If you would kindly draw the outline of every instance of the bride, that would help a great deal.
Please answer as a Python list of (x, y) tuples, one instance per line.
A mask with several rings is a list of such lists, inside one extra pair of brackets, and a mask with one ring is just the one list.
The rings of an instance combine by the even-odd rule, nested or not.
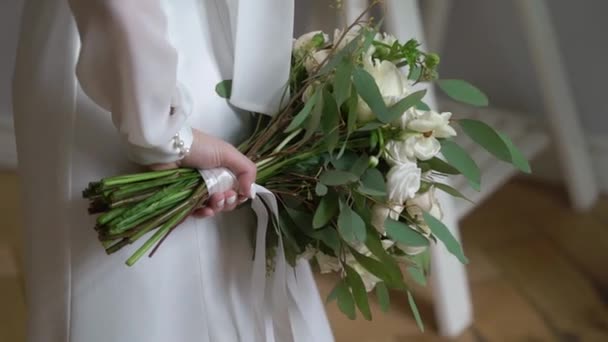
[[(231, 145), (247, 136), (251, 127), (247, 111), (273, 113), (278, 107), (278, 100), (288, 75), (293, 25), (293, 0), (69, 0), (26, 0), (14, 85), (15, 119), (26, 231), (26, 268), (28, 319), (28, 342), (140, 342), (333, 341), (333, 337), (308, 265), (298, 275), (298, 292), (281, 311), (266, 310), (262, 318), (252, 310), (250, 284), (252, 264), (251, 236), (255, 221), (250, 208), (234, 209), (238, 203), (247, 199), (256, 167)], [(155, 256), (129, 268), (123, 263), (132, 251), (128, 247), (109, 258), (97, 241), (81, 192), (90, 180), (141, 170), (141, 166), (164, 167), (179, 165), (203, 169), (224, 166), (237, 174), (240, 190), (214, 195), (210, 205), (182, 224)], [(233, 79), (233, 93), (229, 102), (215, 95), (214, 86), (223, 79)]]

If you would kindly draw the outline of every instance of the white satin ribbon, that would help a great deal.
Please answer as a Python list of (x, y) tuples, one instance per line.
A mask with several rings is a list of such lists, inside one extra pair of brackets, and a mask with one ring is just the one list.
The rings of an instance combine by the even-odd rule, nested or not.
[[(262, 186), (256, 184), (252, 185), (252, 201), (251, 206), (257, 217), (255, 249), (251, 282), (252, 289), (253, 307), (258, 321), (257, 327), (264, 327), (263, 331), (257, 332), (258, 337), (252, 341), (261, 342), (284, 342), (275, 338), (276, 329), (282, 330), (289, 329), (292, 341), (301, 340), (303, 336), (312, 336), (311, 326), (304, 319), (302, 309), (305, 305), (301, 301), (297, 293), (298, 288), (296, 275), (298, 267), (294, 268), (287, 264), (280, 232), (277, 232), (278, 241), (273, 272), (267, 278), (266, 237), (270, 218), (278, 220), (278, 205), (275, 195), (270, 191)], [(231, 190), (237, 190), (237, 179), (231, 171), (225, 168), (208, 169), (199, 171), (207, 185), (209, 194)]]

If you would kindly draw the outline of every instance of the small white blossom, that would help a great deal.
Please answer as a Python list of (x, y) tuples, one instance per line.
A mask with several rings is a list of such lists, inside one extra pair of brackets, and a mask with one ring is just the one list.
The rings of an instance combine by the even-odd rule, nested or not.
[(451, 127), (449, 121), (452, 115), (450, 112), (440, 113), (432, 111), (427, 111), (413, 119), (408, 123), (407, 128), (416, 132), (429, 134), (436, 138), (448, 138), (456, 135), (456, 131)]
[(402, 118), (402, 128), (406, 129), (410, 131), (403, 137), (405, 142), (404, 151), (409, 158), (416, 158), (420, 160), (428, 160), (434, 157), (440, 152), (441, 146), (437, 138), (448, 138), (456, 135), (456, 131), (448, 124), (452, 114), (450, 113), (439, 113), (431, 111), (422, 111), (414, 110), (414, 115), (404, 115), (405, 119)]
[(413, 162), (407, 162), (392, 167), (387, 176), (387, 185), (389, 202), (397, 204), (403, 204), (405, 201), (414, 197), (420, 188), (421, 176), (421, 169), (417, 167), (417, 164)]

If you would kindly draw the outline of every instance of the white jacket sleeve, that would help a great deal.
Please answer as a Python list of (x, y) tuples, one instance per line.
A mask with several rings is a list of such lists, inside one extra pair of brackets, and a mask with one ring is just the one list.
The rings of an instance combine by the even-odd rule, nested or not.
[(177, 133), (187, 149), (192, 143), (192, 130), (185, 122), (192, 108), (192, 102), (187, 91), (177, 83), (177, 52), (168, 40), (168, 21), (159, 0), (69, 0), (80, 34), (81, 48), (76, 72), (83, 91), (98, 105), (111, 112), (113, 121), (125, 142), (131, 159), (141, 164), (163, 163), (180, 159), (181, 154), (174, 137)]

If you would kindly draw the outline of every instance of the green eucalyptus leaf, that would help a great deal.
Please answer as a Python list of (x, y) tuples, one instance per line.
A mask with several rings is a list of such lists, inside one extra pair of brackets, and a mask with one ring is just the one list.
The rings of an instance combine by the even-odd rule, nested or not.
[(399, 242), (405, 244), (409, 246), (429, 246), (429, 240), (416, 230), (413, 229), (404, 223), (388, 218), (387, 218), (385, 222), (385, 226), (386, 232), (394, 241)]
[(350, 90), (351, 91), (349, 99), (347, 100), (348, 114), (347, 122), (348, 130), (348, 135), (355, 131), (357, 123), (358, 113), (357, 109), (358, 105), (359, 97), (355, 87), (351, 87)]
[(372, 121), (374, 122), (370, 122), (361, 127), (356, 130), (359, 132), (363, 132), (375, 130), (385, 125), (384, 123), (376, 121)]
[(377, 169), (373, 168), (374, 169), (367, 169), (361, 178), (361, 184), (358, 189), (361, 192), (367, 194), (371, 196), (386, 196), (386, 185), (383, 174)]
[(531, 168), (529, 163), (521, 151), (517, 148), (509, 137), (499, 131), (498, 133), (509, 148), (512, 160), (511, 161), (512, 164), (521, 171), (528, 174), (532, 172)]
[(231, 94), (232, 84), (232, 80), (225, 80), (223, 81), (218, 83), (215, 88), (216, 93), (221, 97), (226, 99), (230, 98)]
[(320, 125), (321, 119), (323, 114), (324, 102), (324, 98), (321, 92), (319, 98), (317, 101), (316, 105), (313, 107), (311, 112), (306, 119), (304, 124), (305, 126), (306, 132), (303, 138), (304, 141), (308, 140), (312, 135), (316, 133)]
[(351, 267), (347, 265), (343, 265), (346, 271), (347, 278), (346, 276), (347, 281), (350, 286), (356, 304), (363, 316), (367, 320), (371, 320), (371, 311), (369, 305), (367, 292), (364, 284), (359, 274)]
[(446, 184), (440, 183), (432, 183), (435, 187), (455, 197), (464, 199), (465, 200), (473, 204), (475, 203), (473, 202), (456, 189)]
[(350, 319), (352, 320), (356, 319), (356, 311), (354, 299), (352, 294), (344, 280), (342, 280), (339, 284), (336, 291), (336, 296), (339, 309)]
[(463, 252), (460, 244), (452, 234), (450, 230), (439, 220), (433, 216), (426, 212), (423, 213), (424, 221), (426, 222), (434, 236), (441, 240), (446, 247), (448, 251), (458, 258), (463, 264), (467, 264), (468, 260), (465, 256)]
[(362, 154), (353, 165), (351, 168), (350, 172), (354, 174), (358, 177), (361, 177), (368, 168), (369, 162), (369, 156), (366, 154)]
[(389, 113), (383, 98), (377, 85), (373, 77), (368, 72), (361, 68), (356, 68), (353, 73), (353, 82), (360, 96), (368, 105), (372, 111), (382, 122), (387, 123), (391, 122), (388, 119)]
[(387, 286), (384, 282), (380, 282), (375, 285), (376, 294), (381, 310), (385, 313), (389, 311), (390, 307), (390, 298)]
[(448, 163), (458, 170), (469, 182), (470, 186), (474, 189), (478, 191), (480, 190), (481, 174), (480, 170), (473, 159), (468, 154), (464, 149), (455, 143), (449, 140), (443, 140), (441, 143), (441, 151), (444, 157), (447, 159)]
[(333, 166), (338, 170), (345, 171), (350, 171), (360, 156), (351, 151), (346, 151), (342, 156), (338, 157), (332, 157), (330, 161)]
[(377, 260), (373, 258), (368, 257), (361, 254), (352, 248), (350, 248), (351, 253), (359, 264), (372, 274), (382, 280), (389, 286), (396, 289), (404, 289), (407, 287), (403, 281), (403, 276), (399, 268), (394, 269), (383, 262)]
[(388, 122), (392, 122), (398, 119), (402, 116), (404, 112), (420, 103), (422, 99), (426, 94), (426, 89), (424, 89), (413, 93), (404, 98), (389, 108), (387, 118)]
[(419, 311), (415, 302), (413, 296), (409, 290), (407, 292), (408, 300), (410, 307), (410, 308), (418, 326), (421, 331), (424, 332), (424, 327)]
[(351, 94), (351, 78), (353, 66), (351, 62), (347, 59), (345, 59), (337, 66), (334, 82), (334, 91), (336, 102), (339, 108), (348, 98)]
[(421, 101), (416, 105), (416, 109), (424, 111), (430, 111), (431, 109), (425, 102)]
[(407, 271), (410, 275), (414, 281), (420, 285), (425, 286), (426, 286), (427, 282), (426, 278), (423, 272), (419, 268), (412, 266), (407, 266)]
[(495, 130), (488, 125), (481, 121), (469, 119), (462, 119), (457, 121), (465, 133), (475, 142), (500, 160), (511, 163), (512, 160), (510, 148), (507, 144)]
[(328, 186), (338, 186), (357, 181), (359, 178), (354, 174), (350, 172), (339, 170), (325, 170), (321, 175), (319, 179), (324, 184)]
[(340, 290), (341, 282), (338, 282), (334, 287), (330, 293), (328, 295), (326, 299), (326, 303), (329, 303), (337, 299), (338, 293)]
[(290, 216), (292, 220), (302, 232), (311, 237), (314, 237), (313, 224), (313, 215), (307, 212), (302, 211), (294, 209), (288, 207), (284, 207), (286, 213)]
[(409, 80), (418, 81), (420, 78), (422, 74), (422, 68), (419, 66), (415, 66), (411, 68), (410, 69), (408, 77)]
[(467, 82), (462, 80), (447, 79), (445, 80), (438, 80), (437, 83), (440, 89), (444, 92), (451, 98), (457, 101), (479, 107), (488, 105), (488, 98), (483, 92), (474, 86)]
[(288, 126), (285, 130), (287, 133), (295, 130), (301, 126), (309, 116), (315, 106), (319, 100), (322, 93), (317, 89), (307, 102), (306, 102), (304, 106), (292, 120)]
[(342, 238), (348, 242), (352, 243), (359, 242), (365, 242), (366, 236), (367, 235), (365, 223), (361, 217), (347, 205), (343, 204), (341, 207), (339, 216), (338, 217), (338, 229)]
[(340, 137), (339, 132), (339, 124), (340, 118), (338, 108), (336, 104), (334, 96), (326, 89), (323, 93), (323, 103), (324, 107), (323, 109), (323, 113), (321, 117), (321, 126), (325, 136), (323, 140), (327, 148), (330, 155), (336, 147), (338, 143)]
[(430, 169), (431, 169), (437, 172), (449, 175), (457, 175), (461, 173), (455, 168), (440, 158), (434, 157), (431, 159), (424, 162), (429, 165)]
[(338, 199), (334, 192), (329, 192), (326, 196), (322, 197), (316, 210), (313, 219), (313, 228), (318, 229), (323, 227), (329, 223), (338, 213), (339, 210), (338, 205)]
[(334, 228), (330, 227), (324, 227), (326, 228), (319, 229), (314, 232), (314, 237), (319, 239), (321, 241), (328, 247), (332, 249), (336, 255), (339, 255), (340, 247), (340, 239), (337, 232)]

